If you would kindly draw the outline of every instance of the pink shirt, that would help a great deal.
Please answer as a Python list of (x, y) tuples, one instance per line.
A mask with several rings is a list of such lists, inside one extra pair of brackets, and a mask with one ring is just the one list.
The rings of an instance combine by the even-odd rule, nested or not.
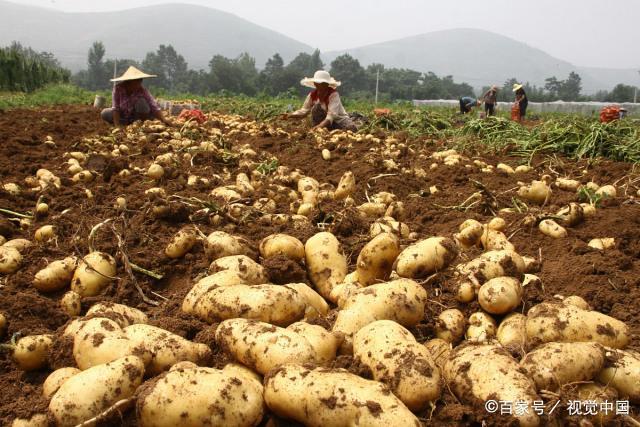
[(128, 94), (125, 89), (121, 84), (116, 84), (113, 90), (112, 97), (112, 109), (118, 111), (124, 121), (129, 121), (133, 118), (135, 105), (136, 103), (141, 97), (145, 99), (149, 105), (151, 114), (157, 113), (160, 109), (156, 101), (147, 90), (147, 89), (143, 87), (139, 90), (132, 93)]

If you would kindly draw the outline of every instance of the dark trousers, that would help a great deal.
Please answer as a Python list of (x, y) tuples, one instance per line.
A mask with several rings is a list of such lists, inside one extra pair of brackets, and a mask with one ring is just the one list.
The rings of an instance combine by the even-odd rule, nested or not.
[[(357, 127), (351, 119), (347, 117), (342, 117), (340, 118), (336, 118), (329, 126), (329, 130), (334, 130), (339, 129), (346, 130), (357, 131)], [(327, 113), (322, 107), (319, 103), (314, 105), (311, 111), (311, 116), (313, 127), (319, 124), (325, 120)]]
[(495, 104), (491, 103), (485, 103), (485, 112), (487, 116), (491, 116), (495, 115)]
[[(134, 106), (134, 111), (132, 117), (125, 119), (121, 114), (120, 120), (120, 124), (124, 125), (128, 125), (136, 121), (141, 120), (143, 121), (152, 119), (151, 109), (147, 101), (143, 98), (139, 98)], [(103, 120), (113, 125), (113, 108), (106, 108), (101, 111), (101, 116)]]
[(528, 101), (529, 100), (525, 99), (519, 102), (520, 119), (521, 118), (522, 119), (525, 117), (527, 108), (528, 106)]

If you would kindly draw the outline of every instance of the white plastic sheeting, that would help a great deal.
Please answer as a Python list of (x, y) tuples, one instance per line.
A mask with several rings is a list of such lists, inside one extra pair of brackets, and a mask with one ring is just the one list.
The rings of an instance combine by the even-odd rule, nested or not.
[[(623, 103), (583, 102), (572, 102), (557, 101), (553, 102), (545, 102), (541, 103), (535, 102), (529, 102), (527, 111), (533, 113), (550, 112), (569, 113), (598, 116), (603, 107), (611, 105), (620, 105), (627, 109), (630, 115), (640, 115), (640, 103)], [(459, 108), (459, 100), (414, 100), (413, 105), (418, 106), (444, 107), (455, 108)], [(511, 111), (512, 102), (498, 102), (497, 109), (503, 111)], [(484, 109), (481, 105), (480, 109)]]

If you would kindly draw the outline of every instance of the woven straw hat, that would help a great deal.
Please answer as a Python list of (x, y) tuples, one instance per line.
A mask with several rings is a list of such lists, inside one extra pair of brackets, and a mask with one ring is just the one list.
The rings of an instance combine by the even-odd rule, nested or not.
[(323, 70), (319, 70), (314, 73), (314, 77), (312, 78), (305, 77), (305, 78), (301, 80), (301, 85), (308, 87), (315, 88), (314, 83), (327, 83), (331, 87), (335, 88), (340, 86), (341, 82), (337, 81), (332, 77), (330, 76), (329, 72)]
[(141, 79), (157, 77), (156, 75), (147, 74), (136, 68), (137, 67), (130, 66), (125, 72), (124, 74), (117, 78), (111, 80), (111, 82), (119, 82), (131, 80), (137, 80)]

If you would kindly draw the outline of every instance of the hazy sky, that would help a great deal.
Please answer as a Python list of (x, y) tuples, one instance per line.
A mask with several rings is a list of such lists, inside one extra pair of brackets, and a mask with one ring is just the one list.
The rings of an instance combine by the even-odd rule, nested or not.
[(162, 3), (191, 3), (203, 5), (229, 12), (325, 51), (349, 48), (444, 29), (467, 27), (485, 29), (508, 36), (543, 50), (550, 54), (578, 65), (612, 68), (640, 68), (640, 0), (533, 0), (525, 1), (503, 0), (319, 0), (308, 1), (292, 0), (184, 0), (180, 1), (160, 0), (11, 0), (17, 3), (45, 6), (66, 11), (93, 11), (116, 10)]

